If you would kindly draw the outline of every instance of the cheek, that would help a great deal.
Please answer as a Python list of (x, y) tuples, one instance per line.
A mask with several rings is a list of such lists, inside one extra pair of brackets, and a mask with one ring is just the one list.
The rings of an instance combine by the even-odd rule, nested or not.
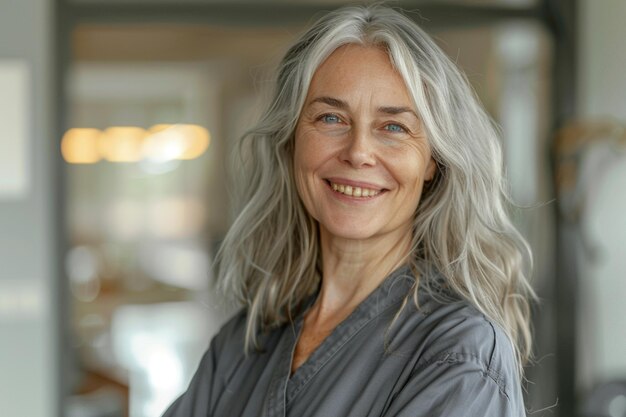
[(303, 193), (304, 184), (305, 172), (304, 174), (305, 169), (302, 163), (301, 156), (297, 148), (294, 153), (293, 170), (294, 180), (298, 194), (302, 199)]
[(316, 201), (315, 194), (314, 184), (310, 170), (306, 163), (307, 163), (306, 158), (302, 157), (307, 154), (300, 149), (299, 148), (300, 153), (294, 151), (294, 162), (293, 169), (295, 186), (300, 201), (304, 207), (307, 214), (316, 220), (318, 220), (317, 211), (315, 201)]
[(310, 174), (314, 171), (318, 170), (327, 158), (330, 150), (325, 145), (324, 139), (312, 129), (296, 129), (294, 157), (294, 161), (299, 172), (303, 175)]
[(306, 203), (307, 198), (306, 197), (308, 193), (307, 192), (306, 179), (306, 175), (303, 170), (301, 165), (296, 162), (294, 166), (294, 181), (296, 185), (296, 190), (300, 199)]
[(394, 169), (394, 176), (398, 182), (402, 184), (413, 194), (417, 194), (417, 198), (420, 196), (423, 188), (424, 182), (429, 179), (431, 169), (430, 158), (425, 152), (407, 152), (395, 160)]
[(310, 187), (309, 183), (312, 170), (311, 162), (311, 153), (307, 146), (308, 141), (301, 137), (300, 138), (296, 132), (293, 163), (293, 169), (294, 179), (297, 191), (300, 198), (309, 211), (310, 209), (309, 203)]

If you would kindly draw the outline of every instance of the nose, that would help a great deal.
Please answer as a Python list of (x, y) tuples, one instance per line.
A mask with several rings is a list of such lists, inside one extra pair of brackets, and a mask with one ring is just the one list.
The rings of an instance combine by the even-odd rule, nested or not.
[(343, 162), (347, 163), (356, 168), (361, 168), (375, 165), (376, 161), (375, 154), (375, 146), (374, 139), (366, 129), (357, 128), (353, 128), (350, 133), (346, 138), (346, 142), (341, 152), (340, 157)]

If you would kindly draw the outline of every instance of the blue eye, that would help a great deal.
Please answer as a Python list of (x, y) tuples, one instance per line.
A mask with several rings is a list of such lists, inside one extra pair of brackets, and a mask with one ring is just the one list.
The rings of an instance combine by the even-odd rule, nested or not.
[(333, 124), (338, 123), (340, 122), (340, 118), (337, 115), (333, 114), (325, 114), (320, 118), (324, 123)]
[(403, 133), (407, 131), (402, 126), (398, 124), (391, 123), (384, 126), (385, 131), (386, 130), (395, 133)]

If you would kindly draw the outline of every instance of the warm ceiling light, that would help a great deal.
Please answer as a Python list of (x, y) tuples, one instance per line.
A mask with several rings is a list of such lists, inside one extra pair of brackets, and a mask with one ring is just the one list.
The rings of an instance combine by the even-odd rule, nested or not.
[(197, 158), (205, 152), (209, 145), (210, 141), (210, 135), (207, 129), (199, 125), (185, 124), (177, 124), (173, 125), (159, 124), (150, 128), (150, 135), (146, 141), (144, 152), (144, 156), (153, 160), (168, 160), (175, 159), (188, 160)]
[(145, 130), (137, 127), (110, 127), (105, 130), (98, 142), (98, 149), (103, 158), (112, 162), (134, 162), (139, 161), (142, 157), (142, 145), (147, 133)]
[(208, 130), (202, 126), (187, 124), (185, 125), (178, 125), (180, 130), (187, 141), (188, 146), (186, 148), (184, 153), (179, 158), (185, 160), (195, 159), (204, 153), (207, 149), (210, 143), (210, 134)]
[(101, 134), (100, 130), (89, 128), (72, 128), (67, 131), (62, 138), (61, 147), (61, 152), (63, 157), (66, 162), (74, 164), (88, 164), (98, 162), (101, 158), (98, 149), (98, 141)]
[(184, 152), (187, 146), (187, 140), (178, 127), (180, 125), (172, 125), (158, 124), (149, 129), (149, 134), (146, 138), (143, 145), (143, 157), (152, 162), (164, 162), (179, 159)]
[(135, 162), (145, 159), (152, 162), (160, 163), (175, 160), (190, 160), (201, 156), (207, 149), (210, 143), (210, 132), (202, 126), (189, 124), (159, 124), (151, 127), (148, 131), (138, 127), (110, 127), (103, 132), (97, 129), (85, 128), (74, 128), (67, 131), (62, 140), (61, 148), (64, 159), (70, 163), (93, 163), (103, 159), (113, 162)]

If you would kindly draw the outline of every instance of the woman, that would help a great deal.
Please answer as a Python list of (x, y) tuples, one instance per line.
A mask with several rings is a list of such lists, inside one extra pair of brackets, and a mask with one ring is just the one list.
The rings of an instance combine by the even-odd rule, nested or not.
[(501, 155), (496, 131), (457, 69), (421, 29), (397, 12), (379, 6), (341, 9), (324, 16), (288, 51), (281, 64), (274, 94), (257, 127), (244, 138), (240, 150), (247, 172), (243, 182), (243, 208), (226, 237), (220, 257), (220, 282), (239, 296), (246, 308), (220, 330), (204, 357), (188, 389), (168, 410), (165, 416), (524, 416), (520, 370), (530, 351), (527, 298), (533, 294), (522, 270), (524, 260), (530, 261), (530, 252), (506, 214)]

